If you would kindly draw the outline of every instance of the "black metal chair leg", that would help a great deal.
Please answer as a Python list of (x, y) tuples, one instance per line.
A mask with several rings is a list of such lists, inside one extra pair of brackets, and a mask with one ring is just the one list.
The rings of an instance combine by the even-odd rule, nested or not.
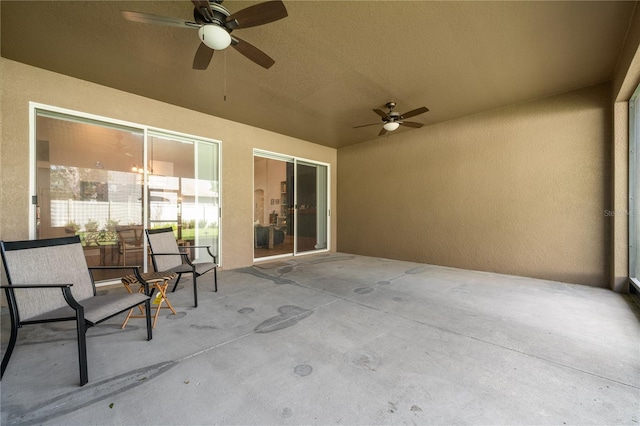
[(151, 306), (150, 299), (145, 300), (146, 323), (147, 321), (147, 339), (148, 341), (152, 340), (152, 333)]
[(196, 307), (198, 306), (197, 293), (197, 277), (195, 273), (193, 275), (193, 282), (194, 300), (194, 307)]
[(217, 282), (217, 268), (214, 268), (214, 292), (216, 292), (218, 291)]
[(80, 376), (80, 386), (84, 386), (88, 381), (87, 351), (86, 346), (86, 332), (87, 330), (85, 322), (83, 313), (80, 309), (76, 311), (77, 323), (78, 353), (79, 360)]
[(178, 284), (182, 276), (181, 272), (179, 275), (178, 273), (178, 277), (173, 287), (172, 292), (175, 292)]
[(17, 339), (18, 326), (12, 321), (10, 336), (8, 346), (2, 360), (1, 366), (0, 379), (2, 378), (4, 374), (10, 358), (16, 343)]

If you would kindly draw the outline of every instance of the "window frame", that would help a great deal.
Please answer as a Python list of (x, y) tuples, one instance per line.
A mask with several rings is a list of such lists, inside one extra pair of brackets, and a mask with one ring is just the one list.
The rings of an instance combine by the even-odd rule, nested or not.
[[(222, 178), (223, 174), (222, 169), (222, 140), (198, 136), (142, 124), (59, 107), (35, 102), (29, 102), (29, 195), (28, 234), (30, 239), (36, 239), (37, 203), (36, 205), (37, 187), (36, 175), (37, 169), (37, 155), (36, 150), (37, 138), (37, 117), (40, 112), (53, 118), (58, 116), (62, 119), (75, 119), (82, 123), (94, 123), (116, 128), (139, 131), (143, 136), (143, 144), (146, 146), (150, 136), (165, 136), (173, 139), (209, 143), (217, 146), (218, 154), (217, 174), (218, 182), (218, 217), (221, 218), (222, 207), (223, 203)], [(218, 226), (218, 236), (217, 259), (218, 264), (222, 265), (223, 258), (222, 247), (223, 231), (221, 221)], [(143, 163), (148, 164), (148, 149), (144, 148), (143, 153)], [(143, 213), (144, 224), (148, 224), (148, 209), (144, 208)], [(145, 169), (145, 182), (147, 177)]]
[(628, 117), (629, 125), (629, 162), (628, 189), (629, 193), (627, 219), (628, 217), (628, 235), (629, 239), (628, 256), (628, 273), (630, 285), (630, 292), (640, 293), (640, 274), (638, 270), (640, 266), (637, 261), (640, 248), (640, 235), (637, 222), (640, 197), (638, 193), (640, 189), (640, 175), (638, 175), (640, 154), (638, 150), (640, 146), (640, 86), (638, 86), (629, 101), (629, 113)]
[[(254, 148), (252, 154), (252, 176), (255, 181), (255, 176), (254, 161), (255, 157), (260, 157), (274, 160), (291, 162), (294, 166), (294, 176), (296, 173), (298, 163), (306, 163), (326, 167), (326, 206), (327, 210), (326, 221), (326, 248), (314, 250), (298, 252), (297, 245), (297, 208), (294, 208), (296, 217), (294, 224), (294, 235), (295, 235), (293, 251), (292, 253), (255, 258), (255, 250), (252, 250), (253, 262), (257, 263), (269, 261), (280, 258), (296, 257), (323, 253), (331, 251), (332, 216), (331, 193), (331, 164), (302, 157)], [(255, 217), (255, 200), (253, 199), (255, 192), (254, 182), (252, 182), (252, 218)], [(298, 204), (297, 195), (297, 191), (293, 191), (293, 202), (294, 206)]]

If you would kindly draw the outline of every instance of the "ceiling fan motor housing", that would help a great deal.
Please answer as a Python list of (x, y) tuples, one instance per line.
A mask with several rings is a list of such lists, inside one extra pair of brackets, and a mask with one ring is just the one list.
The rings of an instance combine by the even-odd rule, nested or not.
[[(216, 3), (210, 3), (210, 10), (204, 7), (200, 8), (199, 12), (206, 22), (198, 31), (199, 37), (202, 42), (210, 48), (216, 50), (222, 50), (228, 47), (232, 42), (230, 35), (232, 29), (225, 26), (226, 19), (230, 14), (227, 9)], [(197, 21), (198, 16), (194, 16)]]
[[(203, 15), (211, 21), (211, 23), (217, 24), (225, 28), (225, 23), (227, 18), (231, 13), (224, 7), (217, 3), (211, 1), (210, 6), (214, 16), (209, 16)], [(203, 8), (203, 9), (207, 15), (209, 10)]]
[(385, 105), (389, 110), (389, 111), (386, 118), (382, 118), (384, 123), (394, 122), (402, 118), (400, 113), (393, 111), (394, 107), (395, 109), (396, 103), (394, 102), (389, 102)]

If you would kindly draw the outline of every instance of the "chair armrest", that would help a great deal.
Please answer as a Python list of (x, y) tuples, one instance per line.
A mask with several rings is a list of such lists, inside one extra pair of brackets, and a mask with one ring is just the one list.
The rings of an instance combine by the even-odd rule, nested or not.
[(87, 267), (91, 275), (93, 281), (93, 270), (132, 270), (137, 279), (142, 283), (145, 289), (145, 294), (149, 297), (149, 288), (148, 283), (141, 278), (140, 274), (140, 270), (141, 266), (135, 265), (129, 265), (125, 266), (121, 265), (115, 265), (111, 266), (95, 266)]
[(135, 267), (134, 271), (134, 275), (135, 275), (138, 282), (142, 284), (144, 288), (144, 294), (149, 297), (151, 297), (150, 288), (148, 282), (144, 280), (140, 273), (140, 269)]
[(88, 267), (89, 271), (96, 270), (127, 270), (125, 269), (133, 270), (138, 269), (142, 267), (141, 265), (129, 265), (125, 266), (119, 265), (115, 265), (111, 266), (92, 266)]
[(184, 253), (180, 252), (182, 253), (153, 253), (149, 254), (153, 257), (158, 256), (180, 256), (184, 259), (188, 261), (188, 253)]
[(9, 288), (7, 289), (16, 288), (59, 288), (70, 287), (74, 285), (72, 284), (18, 284), (14, 285), (0, 285), (0, 288)]
[(180, 247), (185, 249), (202, 248), (206, 248), (208, 253), (213, 259), (213, 263), (216, 263), (217, 265), (216, 256), (211, 253), (211, 246), (207, 245), (192, 245), (190, 246)]
[(26, 284), (4, 285), (0, 285), (0, 288), (6, 289), (9, 302), (15, 309), (16, 305), (14, 293), (8, 290), (17, 289), (40, 288), (60, 289), (65, 300), (70, 307), (76, 311), (80, 311), (81, 315), (84, 316), (84, 308), (76, 301), (71, 292), (72, 283), (65, 284)]

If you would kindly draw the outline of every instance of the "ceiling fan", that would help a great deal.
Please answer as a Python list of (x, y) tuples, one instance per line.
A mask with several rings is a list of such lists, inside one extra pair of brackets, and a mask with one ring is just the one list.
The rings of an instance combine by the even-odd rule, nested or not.
[[(396, 130), (399, 126), (403, 126), (415, 128), (420, 128), (424, 124), (420, 123), (404, 121), (404, 119), (416, 116), (427, 112), (430, 110), (425, 107), (421, 107), (402, 114), (392, 110), (396, 107), (396, 102), (389, 102), (385, 105), (389, 110), (387, 113), (379, 109), (374, 109), (372, 110), (382, 118), (383, 126), (378, 136), (382, 136), (388, 132)], [(379, 125), (379, 123), (375, 123), (353, 127), (358, 128), (375, 125)]]
[(276, 62), (262, 51), (251, 44), (230, 33), (234, 30), (262, 25), (287, 17), (288, 13), (282, 1), (278, 0), (269, 1), (251, 6), (232, 14), (221, 4), (224, 0), (192, 0), (194, 21), (189, 21), (182, 19), (131, 11), (121, 11), (124, 18), (131, 21), (138, 22), (197, 29), (201, 43), (197, 49), (193, 63), (193, 69), (203, 70), (207, 68), (216, 50), (223, 50), (230, 45), (250, 60), (267, 69)]

